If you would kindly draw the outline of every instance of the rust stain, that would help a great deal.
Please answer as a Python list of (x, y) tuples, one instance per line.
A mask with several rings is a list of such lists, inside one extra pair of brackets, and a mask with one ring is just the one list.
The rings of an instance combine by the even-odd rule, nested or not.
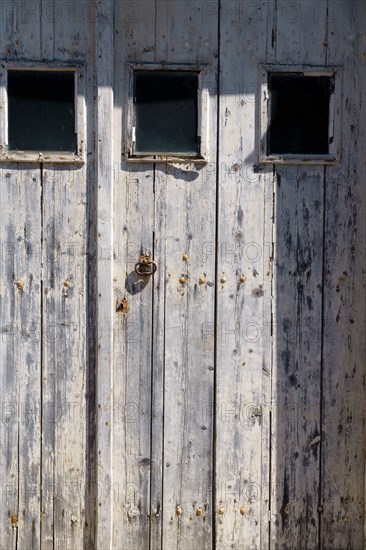
[(22, 291), (24, 290), (24, 281), (20, 279), (19, 278), (16, 282), (16, 285), (19, 290)]
[(123, 299), (121, 300), (117, 300), (116, 305), (116, 312), (119, 313), (127, 313), (129, 309), (128, 299)]
[(14, 515), (11, 516), (11, 523), (13, 528), (17, 527), (18, 525), (18, 516), (14, 514)]

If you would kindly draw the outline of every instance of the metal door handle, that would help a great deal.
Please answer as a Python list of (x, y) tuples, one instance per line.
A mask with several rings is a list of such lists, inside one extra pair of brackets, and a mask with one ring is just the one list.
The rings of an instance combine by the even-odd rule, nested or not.
[(156, 262), (151, 259), (149, 255), (142, 255), (140, 256), (140, 260), (135, 266), (135, 272), (139, 275), (152, 275), (156, 272), (157, 268), (157, 266)]

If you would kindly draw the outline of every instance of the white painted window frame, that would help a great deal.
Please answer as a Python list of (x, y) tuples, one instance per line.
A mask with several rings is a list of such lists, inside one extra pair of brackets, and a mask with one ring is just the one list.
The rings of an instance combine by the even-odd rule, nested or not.
[[(145, 163), (159, 163), (163, 162), (172, 163), (197, 163), (206, 164), (208, 161), (209, 141), (209, 81), (208, 68), (207, 64), (184, 64), (152, 63), (126, 63), (128, 86), (129, 84), (127, 115), (125, 124), (124, 141), (127, 145), (125, 149), (126, 162)], [(179, 154), (162, 154), (158, 152), (155, 154), (138, 154), (134, 153), (135, 133), (134, 83), (134, 73), (139, 70), (150, 71), (165, 71), (170, 72), (177, 71), (198, 74), (198, 95), (197, 99), (198, 115), (197, 127), (198, 125), (199, 151), (198, 155), (191, 155), (183, 153)]]
[[(341, 132), (342, 90), (341, 67), (335, 67), (313, 66), (301, 65), (284, 65), (260, 64), (261, 76), (260, 114), (259, 151), (260, 164), (318, 165), (340, 165), (341, 161)], [(330, 140), (329, 147), (329, 154), (314, 155), (300, 154), (293, 154), (271, 155), (267, 154), (267, 132), (270, 124), (269, 101), (269, 73), (299, 73), (305, 76), (328, 76), (334, 78), (334, 91), (330, 98), (329, 109), (329, 118), (328, 139)]]
[[(85, 83), (84, 65), (72, 63), (44, 63), (37, 61), (20, 62), (0, 61), (0, 162), (39, 162), (78, 164), (85, 163), (86, 133)], [(55, 71), (59, 72), (62, 71), (74, 73), (75, 89), (75, 131), (77, 138), (77, 152), (65, 152), (44, 150), (40, 151), (15, 151), (9, 150), (8, 143), (8, 95), (7, 91), (8, 75), (8, 70), (17, 71), (43, 71), (48, 72)]]

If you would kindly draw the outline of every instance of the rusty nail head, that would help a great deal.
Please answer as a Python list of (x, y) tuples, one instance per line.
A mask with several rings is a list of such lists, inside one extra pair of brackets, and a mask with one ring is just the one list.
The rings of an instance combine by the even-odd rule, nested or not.
[(17, 526), (18, 522), (18, 516), (16, 515), (12, 515), (11, 518), (11, 522), (13, 527)]
[(17, 287), (19, 290), (23, 290), (24, 286), (24, 284), (23, 280), (19, 279), (16, 282)]

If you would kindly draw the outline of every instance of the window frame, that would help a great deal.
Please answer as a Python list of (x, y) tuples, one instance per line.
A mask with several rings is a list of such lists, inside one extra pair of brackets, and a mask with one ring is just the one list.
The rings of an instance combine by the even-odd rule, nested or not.
[[(340, 165), (341, 161), (341, 108), (342, 94), (341, 67), (310, 66), (302, 65), (284, 65), (260, 64), (261, 73), (260, 94), (260, 121), (259, 142), (258, 146), (259, 152), (259, 163), (264, 164), (318, 165)], [(268, 146), (267, 133), (270, 126), (270, 122), (269, 101), (270, 97), (269, 82), (269, 75), (274, 73), (281, 74), (297, 73), (310, 78), (313, 76), (327, 76), (334, 79), (334, 90), (330, 97), (329, 110), (328, 141), (332, 139), (329, 145), (329, 154), (281, 154), (277, 155), (268, 153)]]
[[(6, 163), (17, 162), (41, 162), (78, 164), (85, 163), (86, 131), (85, 88), (85, 74), (83, 64), (67, 63), (57, 63), (21, 62), (0, 61), (0, 109), (2, 112), (0, 118), (0, 162)], [(8, 144), (8, 71), (21, 71), (70, 72), (74, 73), (74, 95), (75, 117), (76, 152), (44, 150), (42, 151), (26, 151), (10, 150)]]
[[(208, 121), (209, 105), (208, 64), (183, 64), (151, 63), (130, 63), (126, 63), (128, 85), (127, 114), (125, 125), (125, 157), (127, 162), (142, 163), (157, 163), (161, 162), (180, 163), (197, 163), (206, 164), (208, 155)], [(162, 154), (158, 152), (155, 154), (150, 153), (142, 154), (134, 152), (135, 135), (135, 109), (134, 96), (135, 80), (134, 76), (136, 71), (183, 72), (198, 74), (197, 105), (197, 135), (199, 146), (199, 152), (195, 155), (182, 153)]]

